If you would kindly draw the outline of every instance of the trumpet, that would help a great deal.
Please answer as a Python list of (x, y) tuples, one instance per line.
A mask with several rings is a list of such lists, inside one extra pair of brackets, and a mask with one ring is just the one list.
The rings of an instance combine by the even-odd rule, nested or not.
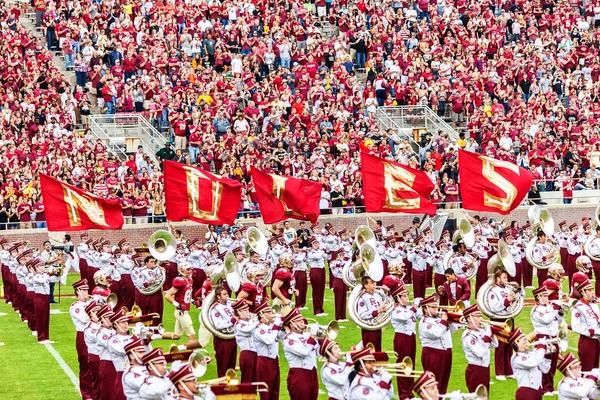
[(540, 340), (530, 343), (529, 342), (529, 346), (534, 347), (539, 344), (544, 344), (544, 343), (548, 345), (549, 344), (553, 345), (558, 344), (561, 339), (557, 337), (556, 338), (548, 339), (544, 341), (545, 340)]
[(489, 395), (488, 391), (484, 385), (480, 384), (476, 388), (475, 392), (462, 394), (458, 394), (458, 397), (456, 394), (452, 393), (445, 395), (441, 395), (439, 399), (452, 399), (475, 400), (487, 400)]
[(389, 373), (393, 376), (400, 377), (420, 377), (425, 371), (419, 371), (413, 370), (414, 366), (413, 362), (410, 357), (406, 356), (401, 363), (389, 364), (383, 364), (377, 367), (376, 371), (385, 371)]
[(457, 313), (461, 313), (462, 315), (462, 311), (466, 308), (464, 302), (459, 300), (456, 304), (455, 306), (439, 306), (436, 308), (443, 310), (447, 310), (451, 312)]
[(215, 379), (203, 381), (197, 383), (197, 388), (202, 389), (208, 386), (221, 385), (221, 384), (232, 385), (237, 385), (238, 381), (237, 372), (233, 369), (228, 369), (225, 376)]
[(510, 318), (504, 322), (494, 321), (487, 320), (483, 319), (482, 322), (490, 326), (493, 335), (496, 336), (499, 341), (506, 343), (508, 342), (508, 339), (511, 333), (514, 329), (514, 319)]
[(307, 321), (311, 321), (311, 324), (307, 325), (306, 330), (316, 339), (322, 339), (326, 338), (333, 341), (337, 338), (339, 331), (339, 325), (336, 320), (332, 320), (327, 326), (319, 325), (318, 321), (313, 319), (307, 318)]

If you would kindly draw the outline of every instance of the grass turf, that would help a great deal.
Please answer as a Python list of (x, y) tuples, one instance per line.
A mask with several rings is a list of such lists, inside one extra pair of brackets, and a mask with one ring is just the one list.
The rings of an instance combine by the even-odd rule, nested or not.
[[(45, 346), (37, 344), (37, 340), (10, 306), (1, 301), (0, 306), (0, 321), (0, 342), (4, 342), (4, 346), (0, 346), (0, 400), (17, 399), (72, 400), (81, 398), (71, 381)], [(78, 376), (78, 365), (75, 347), (75, 330), (69, 314), (69, 306), (75, 299), (71, 297), (63, 297), (60, 304), (51, 305), (52, 314), (50, 320), (50, 339), (54, 341), (53, 346), (73, 372)], [(453, 334), (453, 361), (449, 390), (466, 392), (464, 373), (466, 369), (467, 363), (462, 350), (461, 341), (462, 329)], [(518, 385), (515, 380), (494, 381), (493, 356), (492, 351), (492, 384), (490, 390), (490, 399), (502, 399), (513, 398)], [(341, 327), (337, 341), (344, 352), (360, 341), (360, 329), (352, 322), (340, 323)], [(334, 313), (333, 292), (327, 289), (325, 293), (325, 311), (330, 315), (326, 317), (314, 317), (311, 310), (312, 304), (310, 299), (307, 304), (309, 310), (302, 311), (305, 316), (317, 319), (321, 324), (326, 325), (333, 317)], [(280, 399), (289, 399), (286, 382), (288, 367), (282, 348), (280, 347), (281, 388)], [(515, 320), (515, 324), (527, 333), (533, 330), (530, 318), (531, 307), (526, 307)], [(175, 322), (173, 307), (166, 301), (163, 322), (166, 330), (173, 330)], [(383, 349), (392, 351), (394, 331), (389, 324), (383, 331)], [(216, 363), (213, 360), (202, 380), (216, 378)], [(578, 335), (569, 333), (569, 351), (576, 354)], [(74, 292), (69, 285), (78, 279), (78, 275), (70, 274), (67, 286), (62, 287), (62, 294)], [(161, 340), (152, 342), (154, 347), (161, 346), (166, 352), (173, 341)], [(190, 314), (197, 330), (199, 313), (195, 308)], [(416, 368), (421, 370), (420, 359), (420, 344), (417, 339), (418, 346), (417, 353)], [(322, 385), (319, 399), (327, 399), (327, 394)], [(556, 385), (562, 377), (561, 373), (556, 372)], [(212, 344), (206, 349), (214, 356)], [(308, 300), (312, 296), (309, 287)], [(527, 295), (531, 298), (531, 291), (527, 290)], [(184, 338), (176, 343), (185, 343)], [(563, 289), (567, 289), (566, 282)], [(567, 316), (568, 323), (571, 317)]]

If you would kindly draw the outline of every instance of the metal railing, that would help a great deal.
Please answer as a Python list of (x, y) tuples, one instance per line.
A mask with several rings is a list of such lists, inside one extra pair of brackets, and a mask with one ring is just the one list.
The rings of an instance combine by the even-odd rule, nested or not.
[(121, 114), (98, 114), (90, 115), (90, 126), (94, 135), (108, 142), (110, 147), (116, 150), (114, 153), (126, 158), (128, 153), (135, 152), (137, 145), (141, 145), (144, 151), (156, 162), (158, 162), (155, 156), (156, 152), (163, 147), (167, 140), (158, 130), (153, 127), (143, 115), (135, 113), (123, 113)]
[(406, 137), (410, 142), (415, 152), (419, 153), (420, 147), (413, 133), (414, 130), (422, 130), (434, 133), (441, 131), (448, 134), (450, 139), (458, 140), (459, 136), (458, 132), (441, 118), (427, 106), (421, 105), (413, 106), (377, 107), (376, 116), (380, 128), (394, 130), (400, 137)]

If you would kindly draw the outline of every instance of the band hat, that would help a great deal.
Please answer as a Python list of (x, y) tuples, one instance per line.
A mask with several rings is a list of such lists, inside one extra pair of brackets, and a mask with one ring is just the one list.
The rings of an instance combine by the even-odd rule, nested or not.
[(179, 369), (175, 371), (171, 371), (168, 375), (169, 380), (175, 385), (182, 381), (191, 380), (195, 380), (196, 378), (189, 364), (186, 364)]
[(126, 322), (128, 321), (128, 317), (127, 317), (122, 309), (121, 309), (116, 312), (114, 312), (110, 317), (109, 315), (109, 319), (112, 324), (122, 322)]
[(183, 250), (184, 248), (183, 244), (180, 243), (176, 245), (176, 249), (179, 250)]
[(588, 223), (590, 222), (586, 222), (583, 224), (583, 228), (586, 229), (590, 228), (592, 226)]
[(416, 394), (419, 395), (422, 389), (423, 389), (431, 385), (437, 385), (437, 382), (435, 376), (432, 372), (428, 371), (425, 371), (414, 383), (412, 387), (412, 391)]
[(527, 337), (522, 331), (520, 328), (515, 328), (517, 329), (513, 330), (509, 336), (508, 341), (509, 344), (512, 345), (522, 338)]
[(103, 305), (97, 313), (98, 318), (101, 319), (104, 317), (109, 317), (109, 319), (111, 315), (114, 314), (110, 306), (108, 305)]
[(351, 353), (351, 355), (352, 363), (355, 364), (360, 361), (375, 361), (375, 358), (372, 351), (370, 347), (366, 347), (361, 350), (356, 351)]
[(450, 235), (450, 234), (449, 230), (445, 230), (442, 232), (442, 236), (446, 235)]
[(431, 295), (426, 297), (420, 302), (421, 306), (434, 304), (438, 305), (439, 303), (438, 296), (437, 296), (434, 294)]
[(295, 245), (298, 245), (298, 241), (296, 240), (293, 240), (288, 244), (290, 248), (291, 247)]
[(333, 252), (336, 256), (345, 255), (345, 252), (343, 248), (339, 248), (341, 249), (336, 250)]
[(282, 322), (283, 326), (287, 326), (291, 323), (295, 321), (303, 320), (304, 318), (300, 313), (298, 309), (294, 308), (284, 317)]
[(120, 248), (121, 247), (126, 243), (127, 243), (127, 239), (125, 238), (121, 239), (117, 244)]
[(508, 232), (506, 232), (502, 235), (503, 239), (513, 238), (512, 233)]
[(446, 246), (447, 244), (448, 243), (444, 240), (438, 240), (440, 241), (436, 242), (436, 247), (439, 248), (443, 246)]
[(557, 366), (557, 367), (561, 372), (563, 375), (567, 375), (568, 369), (578, 364), (580, 364), (580, 362), (573, 354), (569, 352), (565, 355), (559, 355), (559, 362)]
[(225, 257), (227, 253), (226, 252), (222, 252), (224, 253), (219, 254), (218, 258), (222, 261), (224, 261)]
[(23, 252), (16, 257), (16, 260), (19, 261), (23, 258), (25, 257), (33, 254), (31, 250), (29, 249)]
[(392, 225), (386, 226), (386, 230), (391, 230), (395, 228), (395, 226), (393, 223)]
[(131, 341), (127, 343), (124, 347), (124, 349), (125, 353), (129, 353), (135, 350), (145, 351), (145, 347), (144, 342), (142, 339), (135, 336), (131, 337)]
[(319, 350), (319, 354), (323, 357), (327, 357), (326, 352), (331, 349), (331, 348), (337, 344), (336, 342), (331, 340), (327, 338), (324, 338), (320, 343)]
[(308, 242), (310, 243), (308, 244), (312, 244), (311, 245), (315, 243), (318, 243), (318, 241), (315, 237), (311, 237)]
[(575, 288), (577, 292), (581, 293), (584, 290), (588, 289), (592, 289), (592, 286), (590, 281), (589, 278), (586, 278), (578, 284)]
[(341, 237), (341, 235), (347, 234), (348, 230), (347, 232), (347, 229), (342, 229), (338, 231), (338, 233)]
[(426, 227), (423, 229), (423, 233), (426, 233), (431, 232), (431, 228), (430, 227)]
[(531, 224), (529, 222), (525, 224), (522, 226), (522, 229), (527, 229), (531, 228)]
[(237, 247), (232, 250), (232, 253), (242, 253), (243, 251), (242, 247), (238, 247), (240, 246)]
[(264, 301), (259, 304), (259, 305), (255, 307), (255, 312), (257, 315), (261, 312), (270, 311), (268, 310), (272, 311), (272, 309), (270, 306), (268, 301)]
[(560, 227), (565, 226), (567, 225), (567, 221), (566, 220), (562, 220), (564, 221), (559, 222), (558, 226)]
[(549, 295), (549, 293), (546, 287), (547, 286), (541, 286), (532, 290), (532, 294), (535, 296), (542, 295)]
[(410, 233), (410, 228), (406, 229), (405, 229), (401, 232), (403, 235), (407, 235), (406, 234)]
[(4, 244), (8, 243), (8, 240), (5, 238), (0, 238), (0, 245), (4, 245)]
[(405, 284), (400, 284), (398, 285), (390, 291), (389, 295), (393, 297), (405, 295), (408, 295), (409, 293), (408, 289), (403, 285)]
[(569, 229), (572, 230), (572, 229), (576, 229), (578, 228), (578, 224), (576, 223), (571, 223), (573, 224), (569, 225)]
[(164, 356), (163, 352), (161, 348), (155, 348), (143, 357), (141, 361), (145, 364), (154, 363), (166, 363), (166, 360)]
[(275, 243), (277, 241), (277, 237), (275, 236), (273, 236), (268, 239), (268, 243), (271, 244)]
[(380, 228), (378, 228), (374, 230), (373, 233), (377, 235), (380, 235), (382, 233), (382, 229)]
[(415, 243), (419, 243), (417, 242), (424, 240), (423, 236), (422, 235), (418, 235), (415, 239)]
[(96, 301), (92, 300), (85, 306), (84, 311), (89, 315), (93, 312), (100, 310), (101, 307)]
[(122, 252), (120, 248), (115, 248), (117, 249), (114, 249), (112, 253), (114, 255), (112, 256), (117, 256), (121, 254), (122, 254)]
[(475, 236), (476, 235), (481, 235), (482, 231), (481, 233), (481, 229), (477, 228), (473, 230)]
[(87, 232), (83, 232), (85, 233), (80, 234), (80, 239), (83, 240), (86, 238), (90, 237), (89, 236)]
[(482, 314), (478, 304), (474, 304), (474, 305), (464, 309), (462, 313), (464, 318), (466, 318), (470, 316), (471, 315), (480, 315)]
[(81, 289), (88, 290), (89, 290), (89, 287), (87, 279), (82, 279), (78, 281), (73, 283), (72, 286), (74, 289), (75, 290)]
[(35, 259), (30, 260), (30, 266), (32, 267), (36, 267), (40, 265), (42, 265), (42, 263), (41, 259), (37, 258), (33, 258)]
[(242, 310), (249, 309), (249, 307), (245, 299), (240, 299), (236, 301), (231, 305), (234, 310), (238, 310), (238, 311)]
[(484, 216), (480, 218), (480, 222), (486, 222), (488, 221), (488, 217)]
[(199, 239), (198, 238), (194, 238), (190, 240), (187, 245), (189, 246), (187, 247), (190, 247), (194, 245), (199, 242)]
[(387, 243), (395, 242), (396, 239), (395, 238), (392, 234), (391, 236), (389, 236), (385, 239)]
[(311, 224), (311, 229), (314, 229), (319, 226), (319, 222), (318, 222)]
[(91, 238), (87, 238), (84, 242), (85, 244), (90, 245), (95, 241)]

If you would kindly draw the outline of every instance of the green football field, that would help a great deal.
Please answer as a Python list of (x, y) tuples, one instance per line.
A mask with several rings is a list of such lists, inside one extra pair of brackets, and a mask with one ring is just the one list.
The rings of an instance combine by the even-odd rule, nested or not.
[[(0, 306), (0, 344), (0, 400), (16, 399), (73, 400), (81, 398), (75, 386), (78, 373), (77, 355), (75, 348), (75, 330), (68, 312), (70, 304), (74, 301), (74, 297), (63, 297), (60, 304), (52, 304), (51, 309), (50, 338), (56, 342), (49, 347), (38, 344), (36, 339), (14, 311), (2, 300)], [(453, 334), (453, 361), (449, 391), (460, 390), (466, 392), (464, 373), (467, 365), (460, 342), (462, 330)], [(494, 381), (493, 352), (492, 353), (492, 383), (490, 391), (490, 399), (506, 399), (513, 398), (517, 387), (516, 380)], [(360, 328), (350, 322), (340, 324), (341, 329), (337, 340), (344, 352), (360, 341)], [(289, 399), (286, 384), (288, 366), (280, 346), (281, 384), (280, 399)], [(326, 289), (325, 310), (330, 316), (315, 318), (325, 325), (334, 317), (333, 291)], [(516, 319), (516, 324), (526, 333), (531, 332), (530, 308), (526, 307)], [(389, 324), (383, 331), (383, 349), (392, 351), (394, 330)], [(163, 323), (167, 330), (173, 330), (175, 322), (171, 305), (166, 302)], [(576, 355), (578, 335), (569, 334), (569, 350)], [(214, 360), (209, 366), (207, 373), (202, 379), (216, 378), (216, 368)], [(155, 347), (159, 346), (168, 351), (172, 341), (161, 340), (152, 342)], [(198, 318), (199, 313), (196, 308), (191, 314), (197, 330), (199, 325)], [(310, 299), (307, 304), (310, 309), (302, 312), (305, 316), (313, 318)], [(62, 287), (62, 294), (74, 292), (70, 286)], [(323, 386), (319, 398), (328, 399)], [(77, 279), (77, 275), (69, 275), (69, 284)], [(210, 343), (207, 349), (212, 356), (215, 351)], [(416, 357), (417, 369), (421, 369), (419, 356)], [(556, 383), (563, 377), (557, 370)], [(562, 289), (567, 291), (567, 282)], [(529, 289), (527, 297), (532, 297)], [(176, 343), (185, 343), (182, 339)]]

